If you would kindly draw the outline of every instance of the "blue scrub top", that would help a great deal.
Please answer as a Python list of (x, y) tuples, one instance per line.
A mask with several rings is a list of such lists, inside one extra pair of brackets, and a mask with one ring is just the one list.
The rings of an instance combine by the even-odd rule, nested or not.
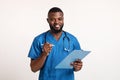
[[(60, 63), (68, 54), (70, 54), (71, 51), (75, 50), (79, 50), (81, 49), (78, 41), (73, 35), (67, 32), (63, 32), (62, 33), (62, 34), (59, 40), (56, 40), (53, 35), (49, 32), (45, 32), (35, 37), (31, 46), (28, 56), (29, 57), (32, 59), (36, 59), (41, 55), (42, 51), (43, 43), (44, 45), (45, 41), (54, 45), (55, 46), (53, 46), (51, 51), (47, 57), (43, 67), (40, 71), (39, 78), (39, 80), (74, 80), (74, 73), (73, 69), (55, 69), (56, 65)], [(66, 48), (67, 50), (64, 49)], [(64, 34), (66, 33), (66, 35)], [(69, 41), (68, 39), (69, 37)], [(70, 51), (67, 51), (68, 50)]]

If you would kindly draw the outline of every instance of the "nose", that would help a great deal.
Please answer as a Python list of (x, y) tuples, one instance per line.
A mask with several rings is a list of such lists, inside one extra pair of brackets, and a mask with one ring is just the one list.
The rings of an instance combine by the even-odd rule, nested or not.
[(59, 22), (59, 20), (57, 19), (55, 19), (55, 23), (58, 24)]

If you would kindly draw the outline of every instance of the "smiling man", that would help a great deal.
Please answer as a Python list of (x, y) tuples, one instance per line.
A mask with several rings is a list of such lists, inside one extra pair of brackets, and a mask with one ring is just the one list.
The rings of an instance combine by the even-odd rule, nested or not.
[(56, 65), (60, 63), (64, 58), (74, 50), (81, 50), (80, 45), (76, 37), (71, 34), (67, 32), (62, 30), (64, 25), (64, 15), (63, 11), (59, 8), (58, 7), (54, 7), (49, 10), (48, 15), (47, 21), (51, 29), (35, 37), (31, 46), (28, 56), (29, 58), (30, 56), (31, 60), (30, 66), (32, 71), (35, 72), (40, 71), (39, 78), (39, 80), (74, 80), (74, 71), (78, 71), (81, 70), (82, 66), (82, 62), (81, 60), (77, 60), (71, 63), (70, 65), (73, 66), (73, 69), (55, 69)]

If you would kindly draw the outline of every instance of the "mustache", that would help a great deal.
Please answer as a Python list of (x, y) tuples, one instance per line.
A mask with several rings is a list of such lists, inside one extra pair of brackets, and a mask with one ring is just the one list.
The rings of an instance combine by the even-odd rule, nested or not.
[(54, 27), (57, 25), (59, 24), (57, 24), (53, 25), (53, 26), (49, 24), (50, 28), (53, 33), (57, 33), (61, 32), (64, 25), (64, 24), (60, 26), (60, 29), (58, 30), (57, 31)]

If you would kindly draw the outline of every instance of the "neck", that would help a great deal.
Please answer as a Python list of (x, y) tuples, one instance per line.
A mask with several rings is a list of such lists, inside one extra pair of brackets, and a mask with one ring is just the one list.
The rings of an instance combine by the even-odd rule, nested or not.
[(58, 33), (53, 33), (50, 29), (50, 33), (54, 36), (56, 40), (59, 40), (60, 37), (63, 31), (62, 31)]

